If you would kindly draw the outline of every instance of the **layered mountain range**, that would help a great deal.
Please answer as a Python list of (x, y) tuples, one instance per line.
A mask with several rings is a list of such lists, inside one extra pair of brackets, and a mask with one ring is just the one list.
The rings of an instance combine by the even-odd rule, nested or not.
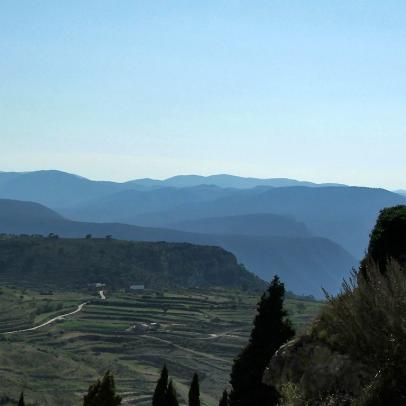
[(45, 234), (54, 233), (67, 237), (83, 237), (86, 233), (98, 236), (112, 235), (114, 238), (139, 241), (189, 242), (195, 244), (219, 246), (235, 254), (239, 262), (265, 280), (269, 280), (273, 274), (279, 274), (286, 282), (288, 288), (298, 293), (321, 296), (321, 287), (336, 293), (343, 277), (361, 259), (368, 242), (368, 237), (380, 210), (386, 207), (406, 203), (406, 197), (386, 190), (331, 184), (318, 184), (287, 179), (260, 179), (221, 175), (207, 177), (195, 176), (178, 176), (163, 181), (148, 179), (135, 180), (122, 183), (92, 180), (59, 171), (40, 171), (24, 173), (0, 172), (0, 232), (20, 234)]

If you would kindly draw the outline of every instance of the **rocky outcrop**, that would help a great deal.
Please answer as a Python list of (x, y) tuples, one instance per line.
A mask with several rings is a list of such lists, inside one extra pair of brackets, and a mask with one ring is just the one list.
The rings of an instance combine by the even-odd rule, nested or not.
[(327, 344), (309, 335), (305, 335), (289, 342), (281, 347), (272, 358), (264, 374), (263, 383), (275, 386), (279, 392), (283, 393), (289, 385), (294, 387), (298, 395), (303, 402), (295, 402), (295, 404), (316, 405), (344, 405), (349, 403), (351, 399), (357, 398), (366, 384), (372, 379), (364, 365), (354, 361), (348, 356), (335, 351)]
[(406, 405), (406, 374), (404, 365), (406, 361), (406, 333), (404, 328), (406, 303), (406, 206), (397, 206), (382, 210), (372, 233), (367, 255), (362, 262), (358, 273), (353, 273), (349, 282), (343, 285), (343, 292), (335, 298), (331, 298), (318, 319), (313, 323), (310, 334), (294, 339), (283, 346), (274, 354), (263, 376), (263, 382), (276, 388), (282, 396), (282, 406), (337, 406), (348, 405), (389, 406)]

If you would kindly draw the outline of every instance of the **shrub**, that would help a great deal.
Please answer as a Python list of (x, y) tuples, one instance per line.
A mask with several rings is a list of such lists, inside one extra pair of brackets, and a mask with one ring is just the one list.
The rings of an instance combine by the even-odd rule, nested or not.
[(328, 297), (329, 305), (322, 314), (320, 322), (315, 329), (319, 331), (327, 331), (327, 340), (341, 352), (350, 354), (352, 358), (360, 361), (370, 369), (374, 378), (357, 404), (361, 405), (394, 405), (406, 404), (406, 371), (404, 367), (406, 363), (406, 275), (404, 269), (396, 262), (392, 260), (385, 264), (385, 273), (382, 273), (378, 264), (371, 261), (365, 261), (363, 265), (366, 272), (354, 272), (349, 281), (344, 282), (342, 292), (336, 297)]

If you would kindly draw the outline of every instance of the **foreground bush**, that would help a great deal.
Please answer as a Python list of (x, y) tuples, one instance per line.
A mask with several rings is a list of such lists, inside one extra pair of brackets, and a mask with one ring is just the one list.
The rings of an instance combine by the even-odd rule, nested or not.
[(361, 397), (356, 401), (356, 405), (406, 405), (406, 270), (393, 260), (386, 263), (384, 273), (376, 262), (364, 262), (364, 272), (354, 273), (351, 279), (343, 285), (343, 292), (334, 298), (329, 296), (329, 305), (323, 314), (320, 323), (315, 329), (320, 336), (324, 336), (333, 347), (366, 365), (374, 378), (365, 389)]

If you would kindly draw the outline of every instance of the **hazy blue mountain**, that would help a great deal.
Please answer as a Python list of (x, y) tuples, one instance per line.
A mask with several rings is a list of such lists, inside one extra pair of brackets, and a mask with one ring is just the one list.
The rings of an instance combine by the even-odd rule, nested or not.
[[(369, 234), (379, 210), (385, 207), (405, 203), (405, 196), (379, 189), (348, 187), (315, 187), (291, 186), (297, 181), (289, 181), (289, 187), (257, 186), (253, 188), (247, 187), (257, 184), (255, 179), (235, 177), (228, 175), (215, 175), (210, 177), (188, 176), (173, 177), (165, 181), (145, 180), (121, 183), (92, 181), (78, 176), (56, 171), (40, 171), (19, 174), (13, 173), (0, 173), (0, 198), (35, 201), (55, 209), (72, 220), (105, 222), (118, 222), (150, 227), (170, 227), (181, 222), (206, 218), (264, 213), (288, 215), (305, 224), (313, 235), (318, 235), (336, 241), (357, 258), (361, 258), (366, 247)], [(182, 187), (169, 186), (168, 184), (179, 185), (199, 184), (203, 181), (223, 185), (232, 185), (237, 188), (229, 188), (205, 185)], [(270, 181), (275, 186), (281, 180), (259, 180), (263, 183)]]
[(97, 221), (115, 221), (126, 222), (128, 218), (131, 225), (131, 218), (136, 215), (171, 209), (187, 203), (199, 202), (203, 203), (238, 194), (243, 192), (235, 189), (226, 189), (213, 186), (202, 185), (188, 188), (180, 188), (168, 187), (144, 190), (126, 190), (89, 200), (73, 208), (69, 208), (60, 210), (61, 213), (68, 217), (76, 220)]
[(14, 233), (14, 231), (7, 231), (14, 227), (15, 227), (17, 234), (27, 226), (35, 227), (47, 224), (55, 224), (66, 220), (61, 215), (50, 209), (40, 204), (36, 203), (5, 199), (0, 199), (0, 232), (9, 232)]
[(10, 181), (16, 178), (21, 175), (21, 173), (15, 172), (0, 172), (0, 185), (3, 183)]
[(115, 223), (110, 224), (102, 223), (88, 223), (66, 220), (53, 211), (35, 203), (8, 200), (0, 199), (0, 233), (23, 234), (40, 234), (45, 235), (53, 233), (66, 237), (82, 237), (87, 234), (100, 237), (111, 235), (118, 239), (140, 241), (188, 242), (195, 244), (219, 246), (235, 254), (239, 262), (244, 263), (248, 269), (265, 280), (270, 280), (274, 274), (278, 274), (286, 282), (289, 289), (300, 294), (311, 294), (321, 297), (321, 285), (332, 292), (336, 292), (344, 275), (356, 264), (356, 260), (346, 251), (336, 243), (324, 238), (299, 238), (218, 234), (200, 234), (167, 229), (141, 227)]
[(305, 238), (312, 236), (308, 228), (303, 223), (299, 222), (290, 216), (264, 213), (252, 214), (221, 217), (215, 217), (192, 220), (171, 224), (171, 227), (180, 230), (194, 232), (213, 234), (236, 234), (241, 235), (264, 236), (297, 237)]
[(260, 213), (271, 213), (292, 216), (306, 225), (314, 235), (325, 237), (337, 242), (356, 257), (361, 258), (367, 246), (369, 234), (381, 209), (387, 207), (406, 203), (406, 197), (383, 189), (377, 189), (354, 187), (328, 187), (320, 188), (298, 187), (287, 187), (266, 189), (254, 194), (250, 193), (231, 196), (205, 203), (196, 202), (182, 205), (174, 209), (127, 218), (126, 221), (135, 224), (153, 226), (166, 226), (180, 222), (211, 217), (219, 217)]
[[(217, 186), (221, 188), (231, 189), (248, 189), (260, 186), (265, 187), (302, 185), (315, 187), (328, 185), (319, 185), (309, 182), (304, 182), (288, 179), (265, 179), (245, 178), (229, 175), (215, 175), (207, 177), (194, 175), (178, 176), (164, 180), (142, 179), (122, 183), (103, 181), (93, 181), (77, 175), (55, 170), (43, 170), (32, 172), (0, 172), (0, 198), (5, 198), (38, 202), (47, 206), (55, 208), (67, 208), (71, 209), (79, 205), (83, 205), (88, 201), (95, 201), (118, 192), (131, 190), (144, 191), (165, 188), (180, 188)], [(118, 197), (112, 197), (112, 201), (117, 201)]]
[(161, 181), (152, 179), (141, 179), (128, 182), (131, 184), (139, 184), (151, 187), (163, 186), (184, 187), (189, 187), (201, 185), (213, 185), (225, 188), (237, 188), (242, 189), (260, 186), (279, 187), (300, 186), (316, 187), (338, 185), (329, 183), (321, 184), (285, 178), (277, 178), (263, 179), (247, 177), (242, 177), (225, 174), (220, 174), (216, 175), (207, 176), (191, 175), (181, 175), (172, 177)]
[(65, 207), (75, 205), (81, 202), (89, 199), (107, 195), (120, 190), (120, 185), (113, 182), (95, 181), (91, 181), (85, 178), (59, 171), (49, 170), (51, 171), (41, 171), (22, 173), (8, 179), (7, 181), (0, 183), (0, 197), (19, 200), (35, 201), (48, 206), (55, 207)]
[(399, 189), (401, 190), (396, 190), (395, 193), (396, 193), (406, 196), (406, 190)]
[(148, 178), (144, 178), (140, 179), (132, 180), (125, 182), (125, 185), (131, 186), (129, 187), (132, 188), (132, 186), (136, 185), (140, 186), (144, 188), (158, 188), (167, 186), (169, 186), (164, 184), (163, 185), (164, 181), (156, 179)]

